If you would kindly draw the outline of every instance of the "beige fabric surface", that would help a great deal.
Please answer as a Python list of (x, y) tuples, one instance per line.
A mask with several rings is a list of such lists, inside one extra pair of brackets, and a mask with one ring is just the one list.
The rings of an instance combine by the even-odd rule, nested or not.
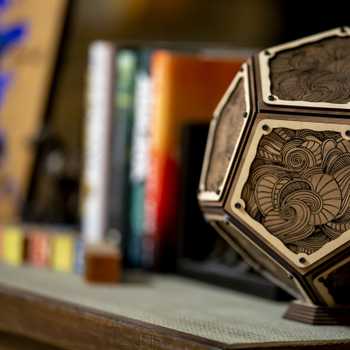
[(0, 265), (0, 284), (30, 291), (48, 297), (88, 307), (100, 311), (131, 318), (213, 340), (229, 344), (237, 344), (310, 341), (322, 342), (350, 340), (350, 327), (330, 326), (311, 326), (282, 319), (287, 304), (271, 302), (223, 289), (179, 277), (169, 276), (153, 276), (145, 283), (126, 283), (113, 287), (87, 285), (79, 276), (42, 270), (36, 270), (28, 267), (18, 268)]

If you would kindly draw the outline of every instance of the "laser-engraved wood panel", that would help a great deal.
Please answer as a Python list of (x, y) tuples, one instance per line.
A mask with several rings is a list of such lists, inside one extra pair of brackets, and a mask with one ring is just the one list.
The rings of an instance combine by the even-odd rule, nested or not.
[(215, 222), (214, 226), (219, 232), (223, 232), (224, 235), (229, 233), (229, 239), (233, 241), (234, 245), (239, 247), (239, 252), (243, 252), (242, 257), (256, 269), (265, 271), (274, 278), (274, 283), (279, 282), (279, 286), (284, 286), (287, 291), (294, 296), (301, 298), (301, 294), (293, 279), (291, 279), (286, 271), (266, 254), (248, 239), (246, 238), (231, 225), (219, 221)]
[(212, 147), (208, 169), (206, 180), (206, 190), (216, 192), (222, 184), (226, 174), (233, 151), (240, 136), (245, 120), (245, 114), (246, 108), (244, 82), (242, 77), (238, 82), (232, 94), (218, 116), (213, 144)]
[(250, 168), (249, 176), (242, 192), (242, 197), (246, 204), (245, 209), (250, 216), (260, 223), (271, 233), (285, 244), (292, 252), (311, 254), (338, 237), (350, 228), (350, 141), (344, 139), (339, 132), (329, 131), (315, 131), (306, 129), (296, 130), (284, 128), (275, 128), (267, 135), (263, 136), (259, 143), (256, 156)]
[(336, 103), (341, 104), (350, 102), (350, 37), (334, 37), (322, 40), (277, 53), (270, 61), (270, 67), (271, 89), (272, 94), (283, 100)]

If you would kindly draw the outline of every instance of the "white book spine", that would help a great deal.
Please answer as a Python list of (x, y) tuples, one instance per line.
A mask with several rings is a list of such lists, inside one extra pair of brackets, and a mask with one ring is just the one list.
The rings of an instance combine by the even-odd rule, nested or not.
[(88, 55), (86, 107), (85, 132), (85, 150), (83, 178), (84, 187), (82, 205), (82, 232), (85, 243), (95, 243), (104, 239), (107, 229), (107, 201), (109, 181), (109, 162), (111, 142), (110, 137), (113, 109), (115, 74), (115, 50), (114, 45), (108, 42), (97, 41), (90, 46)]

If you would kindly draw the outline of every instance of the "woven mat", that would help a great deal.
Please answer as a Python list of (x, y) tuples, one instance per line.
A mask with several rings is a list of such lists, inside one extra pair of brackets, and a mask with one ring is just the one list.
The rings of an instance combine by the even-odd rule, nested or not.
[(239, 344), (310, 341), (317, 342), (350, 340), (350, 328), (335, 326), (310, 326), (282, 319), (287, 304), (271, 302), (223, 289), (179, 277), (165, 276), (154, 276), (145, 283), (125, 283), (115, 287), (97, 286), (86, 285), (80, 277), (72, 275), (42, 270), (36, 270), (28, 267), (16, 268), (0, 265), (0, 284), (27, 290), (33, 293), (92, 308), (96, 310), (126, 317), (228, 344)]

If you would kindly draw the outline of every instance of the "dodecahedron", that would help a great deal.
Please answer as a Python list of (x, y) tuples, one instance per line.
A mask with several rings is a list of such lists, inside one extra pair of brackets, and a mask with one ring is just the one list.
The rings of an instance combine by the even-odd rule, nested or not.
[[(290, 317), (318, 323), (346, 322), (346, 316), (327, 317), (335, 310), (343, 310), (350, 305), (350, 84), (350, 29), (345, 27), (326, 32), (265, 50), (246, 62), (236, 76), (215, 112), (211, 124), (198, 195), (200, 205), (206, 218), (227, 241), (255, 268), (300, 300), (289, 313)], [(301, 305), (305, 306), (299, 313), (295, 310)]]

